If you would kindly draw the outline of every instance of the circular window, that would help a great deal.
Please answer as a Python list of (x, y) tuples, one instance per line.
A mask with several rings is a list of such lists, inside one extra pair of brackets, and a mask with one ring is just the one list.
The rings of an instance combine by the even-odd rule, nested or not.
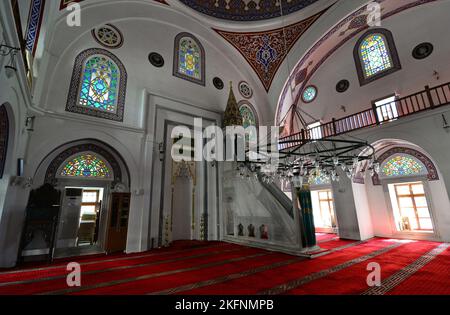
[(222, 79), (218, 78), (220, 77), (215, 77), (213, 80), (213, 84), (218, 90), (222, 90), (224, 88), (224, 84), (222, 80)]
[(348, 90), (349, 86), (350, 86), (350, 82), (347, 80), (342, 80), (338, 82), (336, 86), (336, 90), (338, 93), (342, 93)]
[(431, 55), (434, 49), (433, 45), (430, 43), (422, 43), (415, 47), (412, 54), (414, 58), (419, 60), (424, 59)]
[(149, 54), (149, 60), (152, 65), (159, 68), (164, 66), (165, 61), (164, 60), (164, 59), (159, 53), (153, 52)]
[(110, 24), (106, 24), (96, 28), (92, 30), (92, 34), (95, 40), (100, 44), (105, 47), (110, 48), (120, 48), (123, 44), (123, 36), (118, 28)]
[(313, 101), (314, 101), (317, 96), (317, 88), (314, 86), (309, 86), (305, 88), (302, 95), (302, 98), (305, 103), (309, 103)]
[(239, 91), (241, 95), (245, 98), (249, 99), (250, 98), (253, 96), (253, 91), (247, 82), (243, 81), (241, 81), (238, 86), (239, 86)]

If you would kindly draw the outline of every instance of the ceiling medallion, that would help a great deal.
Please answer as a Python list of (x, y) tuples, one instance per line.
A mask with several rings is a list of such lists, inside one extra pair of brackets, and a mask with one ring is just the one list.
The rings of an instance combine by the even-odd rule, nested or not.
[(343, 93), (347, 91), (350, 86), (350, 82), (348, 80), (342, 79), (344, 80), (339, 81), (336, 86), (336, 91), (339, 93)]
[(243, 81), (241, 81), (238, 86), (240, 94), (244, 97), (244, 98), (249, 99), (253, 96), (253, 91), (252, 89), (247, 82)]
[(123, 44), (124, 39), (122, 34), (119, 29), (111, 24), (106, 24), (96, 28), (91, 31), (92, 35), (97, 42), (101, 45), (107, 48), (120, 48)]
[(224, 87), (224, 82), (219, 77), (215, 77), (214, 79), (213, 77), (213, 84), (218, 90), (222, 90)]
[(430, 43), (422, 43), (417, 46), (414, 49), (412, 54), (415, 59), (421, 60), (426, 58), (431, 55), (434, 49), (433, 45)]
[(148, 57), (151, 64), (156, 67), (159, 68), (163, 67), (165, 62), (163, 57), (158, 53), (154, 52), (153, 52), (149, 54), (149, 57)]

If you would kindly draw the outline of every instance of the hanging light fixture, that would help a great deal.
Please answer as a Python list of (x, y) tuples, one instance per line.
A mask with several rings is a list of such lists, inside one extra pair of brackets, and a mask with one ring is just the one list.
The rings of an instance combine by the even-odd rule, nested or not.
[[(267, 154), (258, 153), (258, 160), (249, 159), (248, 153), (246, 163), (248, 167), (246, 169), (260, 174), (259, 178), (265, 183), (271, 183), (276, 180), (291, 181), (296, 188), (300, 187), (312, 177), (319, 176), (339, 182), (341, 178), (339, 168), (345, 176), (351, 180), (359, 172), (365, 172), (360, 167), (361, 162), (368, 162), (368, 169), (373, 177), (378, 173), (380, 167), (376, 160), (374, 147), (367, 142), (352, 136), (342, 136), (322, 137), (325, 133), (322, 126), (309, 128), (304, 116), (308, 116), (313, 121), (319, 121), (299, 108), (295, 102), (284, 119), (290, 119), (290, 121), (285, 121), (291, 134), (297, 136), (283, 138), (278, 141), (278, 153), (272, 154), (270, 150), (272, 144), (268, 143), (264, 146), (259, 146), (260, 151), (265, 147)], [(284, 24), (283, 4), (280, 0), (280, 10), (283, 27), (284, 48), (286, 53), (286, 59), (289, 75), (291, 74), (291, 68), (289, 62), (286, 28)], [(293, 124), (298, 120), (301, 133), (293, 134)], [(290, 89), (292, 99), (294, 99), (292, 89)]]

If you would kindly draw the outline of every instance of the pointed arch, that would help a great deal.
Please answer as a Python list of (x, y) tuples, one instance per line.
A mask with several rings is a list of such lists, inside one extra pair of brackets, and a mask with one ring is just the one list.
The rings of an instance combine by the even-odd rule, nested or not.
[(178, 34), (175, 38), (174, 54), (173, 75), (180, 78), (205, 86), (205, 51), (200, 41), (193, 35), (186, 32)]
[(124, 107), (126, 93), (127, 75), (126, 69), (119, 59), (113, 54), (106, 50), (95, 48), (86, 50), (79, 54), (75, 61), (66, 108), (66, 111), (117, 121), (123, 121)]
[(354, 49), (354, 58), (361, 87), (380, 78), (393, 73), (401, 69), (401, 65), (400, 61), (392, 33), (388, 30), (379, 28), (370, 30), (363, 34), (357, 42)]

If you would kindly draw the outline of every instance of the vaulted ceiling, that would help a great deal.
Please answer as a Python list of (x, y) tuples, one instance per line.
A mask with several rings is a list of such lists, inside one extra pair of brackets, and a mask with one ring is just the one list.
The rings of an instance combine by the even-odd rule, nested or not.
[(319, 0), (180, 0), (182, 3), (199, 12), (216, 18), (235, 21), (254, 21), (270, 19), (293, 13), (305, 8)]
[[(239, 82), (244, 81), (253, 89), (253, 96), (249, 100), (257, 110), (263, 124), (272, 124), (277, 113), (277, 124), (308, 84), (315, 84), (319, 89), (319, 95), (314, 104), (308, 104), (310, 113), (318, 118), (332, 115), (330, 108), (344, 105), (350, 110), (354, 110), (345, 98), (340, 104), (335, 104), (338, 97), (346, 97), (345, 92), (335, 96), (334, 86), (341, 79), (349, 79), (352, 93), (362, 90), (354, 81), (354, 64), (350, 64), (352, 55), (347, 56), (345, 68), (342, 59), (336, 60), (332, 56), (342, 56), (346, 42), (350, 45), (366, 27), (368, 0), (286, 0), (282, 1), (283, 17), (278, 16), (279, 2), (274, 0), (132, 0), (59, 0), (54, 2), (47, 2), (46, 9), (52, 16), (48, 23), (44, 24), (37, 56), (36, 69), (42, 64), (41, 73), (47, 80), (34, 91), (44, 106), (53, 111), (63, 110), (74, 59), (82, 50), (99, 47), (91, 33), (92, 29), (110, 22), (122, 32), (125, 43), (112, 51), (124, 62), (130, 75), (130, 83), (127, 94), (127, 104), (141, 102), (142, 90), (217, 111), (223, 111), (228, 97), (228, 89), (217, 90), (213, 84), (213, 78), (220, 77), (227, 87), (229, 81), (233, 81), (235, 90)], [(201, 42), (206, 52), (206, 84), (201, 86), (173, 77), (174, 38), (181, 32), (189, 32)], [(442, 0), (375, 0), (382, 5), (383, 27), (389, 28), (391, 21), (401, 19), (390, 27), (396, 37), (402, 30), (400, 25), (405, 25), (403, 13), (407, 13), (416, 20), (419, 15), (425, 19), (426, 11), (435, 5), (440, 6), (449, 2)], [(80, 2), (82, 11), (82, 26), (73, 28), (67, 25), (66, 18), (70, 12), (64, 8), (72, 2)], [(422, 29), (423, 36), (418, 37), (419, 32), (403, 32), (411, 35), (406, 49), (399, 48), (401, 53), (409, 55), (417, 40), (423, 41), (430, 35)], [(149, 52), (158, 52), (166, 61), (161, 68), (152, 67), (148, 61)], [(132, 127), (140, 121), (137, 115), (134, 120), (126, 121)], [(328, 85), (333, 85), (332, 90), (327, 92)], [(329, 99), (323, 100), (324, 95), (329, 95)]]

